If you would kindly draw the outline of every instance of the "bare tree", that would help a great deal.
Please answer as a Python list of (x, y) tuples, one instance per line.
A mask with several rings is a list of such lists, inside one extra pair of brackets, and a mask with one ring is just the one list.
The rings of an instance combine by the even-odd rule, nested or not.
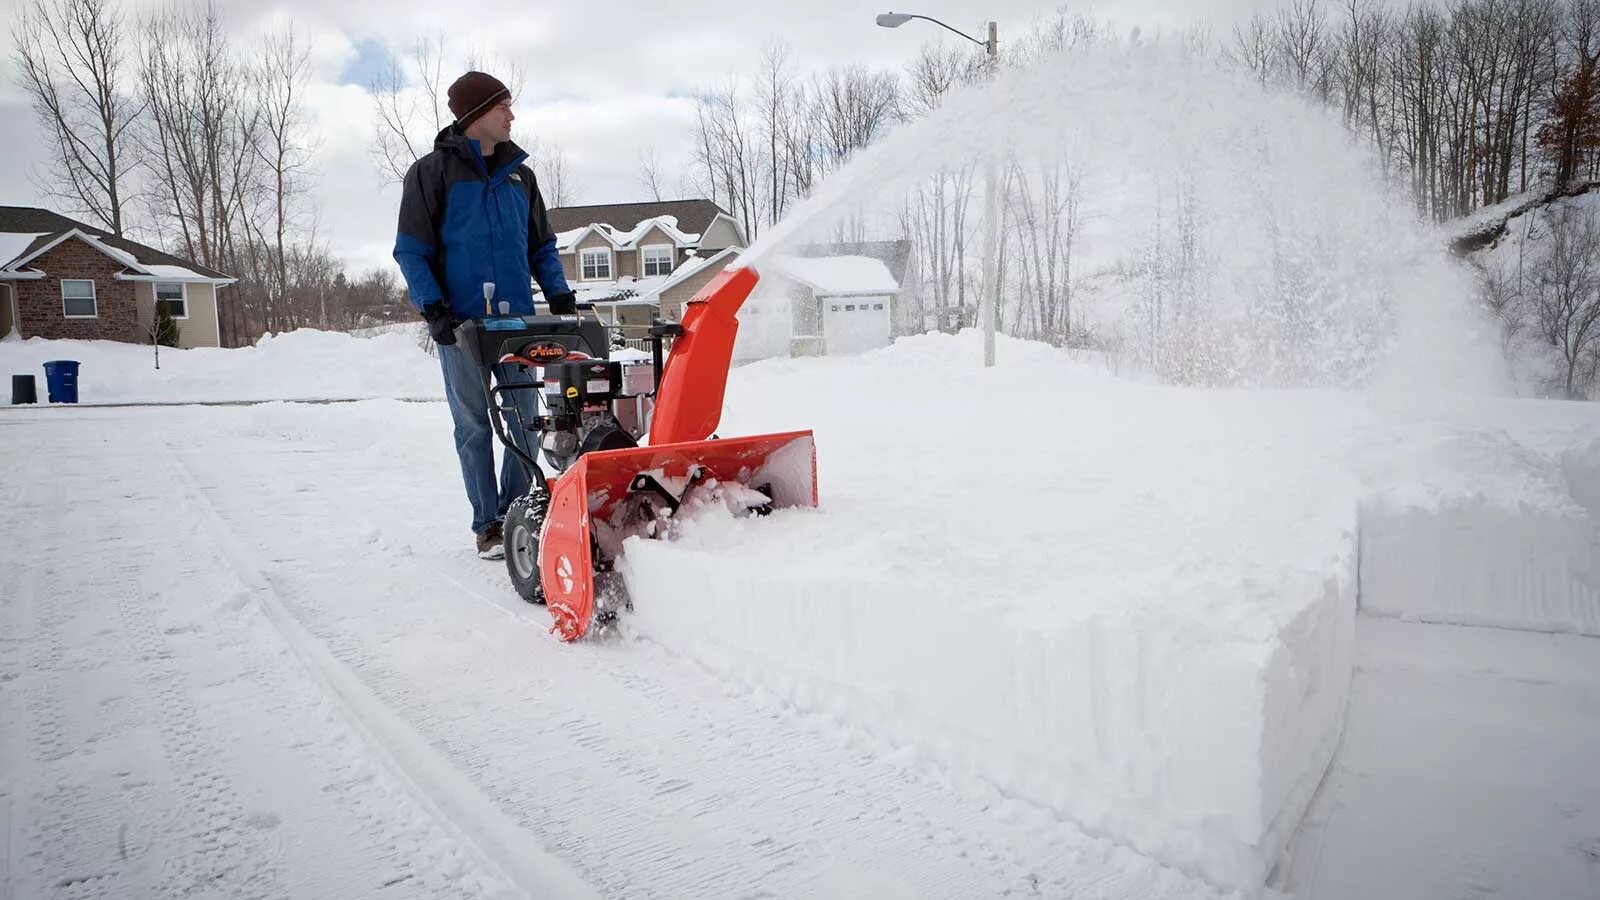
[(1600, 4), (1592, 0), (1576, 0), (1570, 5), (1563, 49), (1568, 58), (1568, 72), (1550, 97), (1547, 119), (1538, 132), (1537, 142), (1556, 165), (1556, 179), (1559, 184), (1566, 184), (1576, 177), (1583, 162), (1600, 150)]
[(794, 194), (796, 167), (804, 165), (793, 151), (796, 145), (795, 136), (800, 127), (800, 108), (804, 97), (799, 95), (787, 45), (773, 41), (764, 48), (756, 93), (766, 167), (764, 173), (768, 193), (766, 207), (768, 222), (775, 222), (782, 218)]
[(40, 123), (50, 137), (55, 162), (48, 169), (44, 191), (76, 211), (90, 216), (104, 228), (120, 237), (126, 228), (125, 211), (128, 201), (127, 131), (142, 111), (135, 97), (123, 88), (122, 80), (130, 37), (120, 10), (108, 0), (36, 0), (24, 7), (12, 30), (21, 85), (28, 94)]
[(641, 151), (639, 159), (640, 168), (639, 185), (654, 201), (659, 202), (665, 199), (662, 188), (663, 184), (659, 154), (655, 146), (651, 145)]
[(1224, 53), (1233, 63), (1253, 73), (1261, 83), (1265, 84), (1274, 77), (1277, 63), (1277, 48), (1271, 23), (1258, 13), (1245, 23), (1234, 27), (1232, 43)]
[(983, 53), (966, 45), (954, 46), (941, 42), (925, 43), (906, 71), (905, 89), (898, 94), (899, 103), (898, 114), (905, 119), (918, 118), (931, 112), (953, 88), (977, 82), (987, 70), (987, 61)]
[(738, 83), (734, 81), (721, 88), (706, 92), (696, 98), (696, 158), (714, 200), (725, 201), (731, 214), (740, 221), (747, 239), (754, 240), (764, 224), (765, 199), (760, 184), (762, 165), (757, 125), (751, 119), (748, 106)]
[(1276, 46), (1275, 57), (1283, 71), (1284, 76), (1296, 89), (1327, 101), (1330, 95), (1329, 74), (1332, 60), (1330, 42), (1320, 0), (1290, 0), (1278, 10), (1273, 23), (1273, 36)]
[(548, 207), (552, 208), (577, 204), (582, 187), (572, 173), (570, 164), (564, 151), (558, 146), (546, 143), (536, 138), (526, 138), (518, 142), (529, 155), (528, 165), (533, 169), (542, 195)]
[[(376, 77), (370, 87), (378, 120), (373, 153), (380, 175), (386, 183), (400, 183), (412, 164), (432, 150), (434, 137), (451, 121), (445, 102), (444, 64), (445, 44), (442, 38), (421, 38), (413, 46), (404, 64), (397, 58), (391, 58), (389, 66)], [(418, 82), (414, 88), (408, 74)]]
[(1013, 229), (1020, 269), (1018, 291), (1022, 317), (1028, 336), (1056, 344), (1066, 343), (1071, 334), (1073, 255), (1082, 215), (1082, 178), (1063, 153), (1031, 161), (1032, 166), (1016, 161), (1011, 172)]
[(1600, 353), (1600, 221), (1593, 212), (1576, 210), (1569, 206), (1562, 206), (1553, 218), (1550, 248), (1532, 287), (1532, 312), (1538, 333), (1559, 355), (1563, 365), (1556, 387), (1569, 399), (1585, 399), (1594, 386), (1594, 378)]
[(898, 107), (899, 84), (896, 76), (889, 72), (875, 72), (862, 65), (833, 66), (813, 79), (810, 116), (812, 128), (825, 159), (833, 166), (842, 165), (858, 150), (872, 143), (891, 125)]
[[(249, 103), (248, 72), (234, 59), (214, 3), (159, 13), (145, 21), (143, 54), (139, 70), (148, 112), (138, 137), (152, 218), (176, 231), (182, 254), (210, 268), (227, 271), (240, 259), (241, 216), (260, 190), (257, 147), (261, 114)], [(242, 323), (237, 304), (228, 304), (229, 316), (222, 323), (225, 341), (236, 340)]]
[[(245, 216), (244, 223), (252, 248), (264, 248), (270, 256), (262, 312), (269, 330), (278, 324), (274, 320), (274, 301), (288, 291), (287, 246), (292, 240), (297, 201), (303, 194), (314, 148), (309, 140), (304, 104), (310, 49), (299, 39), (291, 23), (265, 40), (253, 76), (255, 102), (260, 112), (260, 133), (252, 147), (267, 179), (265, 195), (272, 207), (267, 217)], [(263, 221), (272, 229), (268, 234), (263, 227)]]

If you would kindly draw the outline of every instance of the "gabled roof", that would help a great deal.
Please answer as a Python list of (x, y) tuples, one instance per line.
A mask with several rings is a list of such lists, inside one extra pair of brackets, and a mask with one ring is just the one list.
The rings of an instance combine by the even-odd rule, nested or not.
[(35, 236), (21, 250), (0, 261), (0, 270), (10, 269), (21, 259), (22, 264), (43, 250), (66, 238), (72, 232), (122, 264), (142, 274), (166, 274), (177, 277), (176, 271), (160, 267), (174, 267), (205, 279), (232, 280), (230, 276), (126, 238), (116, 237), (103, 230), (45, 209), (29, 207), (0, 206), (0, 235), (30, 234)]
[(718, 215), (729, 215), (710, 199), (687, 199), (670, 201), (559, 207), (547, 210), (552, 230), (557, 233), (571, 231), (595, 224), (606, 224), (619, 231), (631, 233), (643, 220), (665, 216), (675, 217), (679, 230), (687, 233), (704, 234)]
[(847, 296), (898, 293), (900, 286), (885, 263), (873, 257), (861, 256), (768, 256), (771, 267), (783, 276), (809, 287), (819, 296)]
[(629, 230), (621, 230), (604, 223), (596, 223), (570, 231), (556, 233), (558, 252), (565, 253), (572, 252), (575, 247), (591, 234), (598, 234), (614, 249), (635, 249), (646, 236), (657, 233), (662, 234), (677, 247), (696, 247), (702, 235), (697, 232), (686, 232), (678, 226), (675, 216), (663, 215), (642, 220)]
[(801, 257), (823, 257), (844, 256), (867, 257), (879, 260), (887, 267), (892, 278), (900, 285), (906, 284), (908, 267), (913, 252), (910, 240), (896, 240), (851, 242), (806, 245), (793, 255)]
[(708, 257), (696, 257), (686, 261), (675, 270), (671, 274), (656, 290), (656, 294), (664, 293), (705, 268), (726, 260), (730, 261), (742, 252), (738, 247), (727, 247)]

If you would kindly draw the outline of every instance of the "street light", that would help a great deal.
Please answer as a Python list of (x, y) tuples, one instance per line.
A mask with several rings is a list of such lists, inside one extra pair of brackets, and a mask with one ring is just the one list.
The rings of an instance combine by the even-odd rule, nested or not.
[(875, 23), (881, 27), (896, 28), (914, 19), (921, 19), (937, 25), (969, 41), (985, 48), (987, 56), (992, 60), (997, 57), (997, 23), (992, 21), (988, 23), (988, 41), (979, 40), (937, 19), (917, 14), (888, 12), (877, 15)]
[[(993, 367), (995, 359), (995, 317), (997, 285), (998, 219), (998, 195), (997, 191), (998, 171), (994, 150), (990, 146), (986, 156), (985, 201), (986, 231), (982, 258), (983, 280), (980, 314), (984, 331), (984, 367)], [(998, 47), (997, 24), (994, 20), (987, 23), (987, 41), (979, 40), (936, 19), (916, 14), (888, 12), (876, 16), (876, 24), (881, 27), (896, 28), (914, 19), (929, 21), (975, 44), (984, 47), (991, 73), (998, 68)]]

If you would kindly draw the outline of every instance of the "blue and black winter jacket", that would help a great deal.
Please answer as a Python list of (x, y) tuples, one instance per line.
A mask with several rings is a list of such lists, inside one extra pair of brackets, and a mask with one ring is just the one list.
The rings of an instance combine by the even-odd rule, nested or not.
[(482, 284), (493, 281), (496, 301), (508, 301), (512, 314), (532, 314), (532, 279), (536, 277), (547, 299), (570, 293), (542, 197), (524, 151), (509, 141), (498, 144), (492, 156), (484, 160), (478, 142), (465, 136), (452, 125), (438, 134), (433, 152), (414, 163), (405, 176), (394, 254), (418, 311), (440, 298), (461, 318), (479, 318), (485, 314)]

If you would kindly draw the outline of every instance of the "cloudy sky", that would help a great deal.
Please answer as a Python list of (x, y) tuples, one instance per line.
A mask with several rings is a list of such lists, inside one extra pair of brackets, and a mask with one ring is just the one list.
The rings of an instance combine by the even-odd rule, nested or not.
[[(276, 4), (250, 0), (216, 0), (227, 28), (244, 46), (286, 18), (312, 42), (312, 70), (309, 100), (318, 150), (314, 188), (319, 233), (353, 271), (388, 264), (399, 188), (383, 184), (370, 154), (375, 118), (367, 86), (393, 53), (404, 53), (420, 36), (442, 37), (456, 55), (516, 61), (525, 73), (517, 103), (518, 130), (562, 147), (568, 156), (582, 203), (642, 200), (638, 174), (641, 151), (654, 147), (670, 186), (689, 161), (693, 91), (754, 69), (764, 42), (783, 39), (802, 72), (847, 62), (899, 68), (940, 29), (918, 21), (892, 31), (874, 27), (873, 15), (899, 4), (977, 34), (989, 17), (999, 21), (1001, 39), (1059, 8), (1109, 17), (1125, 28), (1174, 29), (1202, 17), (1222, 27), (1275, 0), (1116, 0), (1063, 4), (1057, 0), (769, 0), (704, 0), (690, 5), (632, 0), (582, 3), (571, 0), (432, 0), (290, 0)], [(0, 68), (0, 205), (45, 205), (33, 181), (48, 162), (48, 144), (37, 134), (32, 113), (16, 83), (9, 22)], [(123, 8), (137, 17), (168, 1), (123, 0)], [(26, 0), (5, 3), (9, 17)]]

